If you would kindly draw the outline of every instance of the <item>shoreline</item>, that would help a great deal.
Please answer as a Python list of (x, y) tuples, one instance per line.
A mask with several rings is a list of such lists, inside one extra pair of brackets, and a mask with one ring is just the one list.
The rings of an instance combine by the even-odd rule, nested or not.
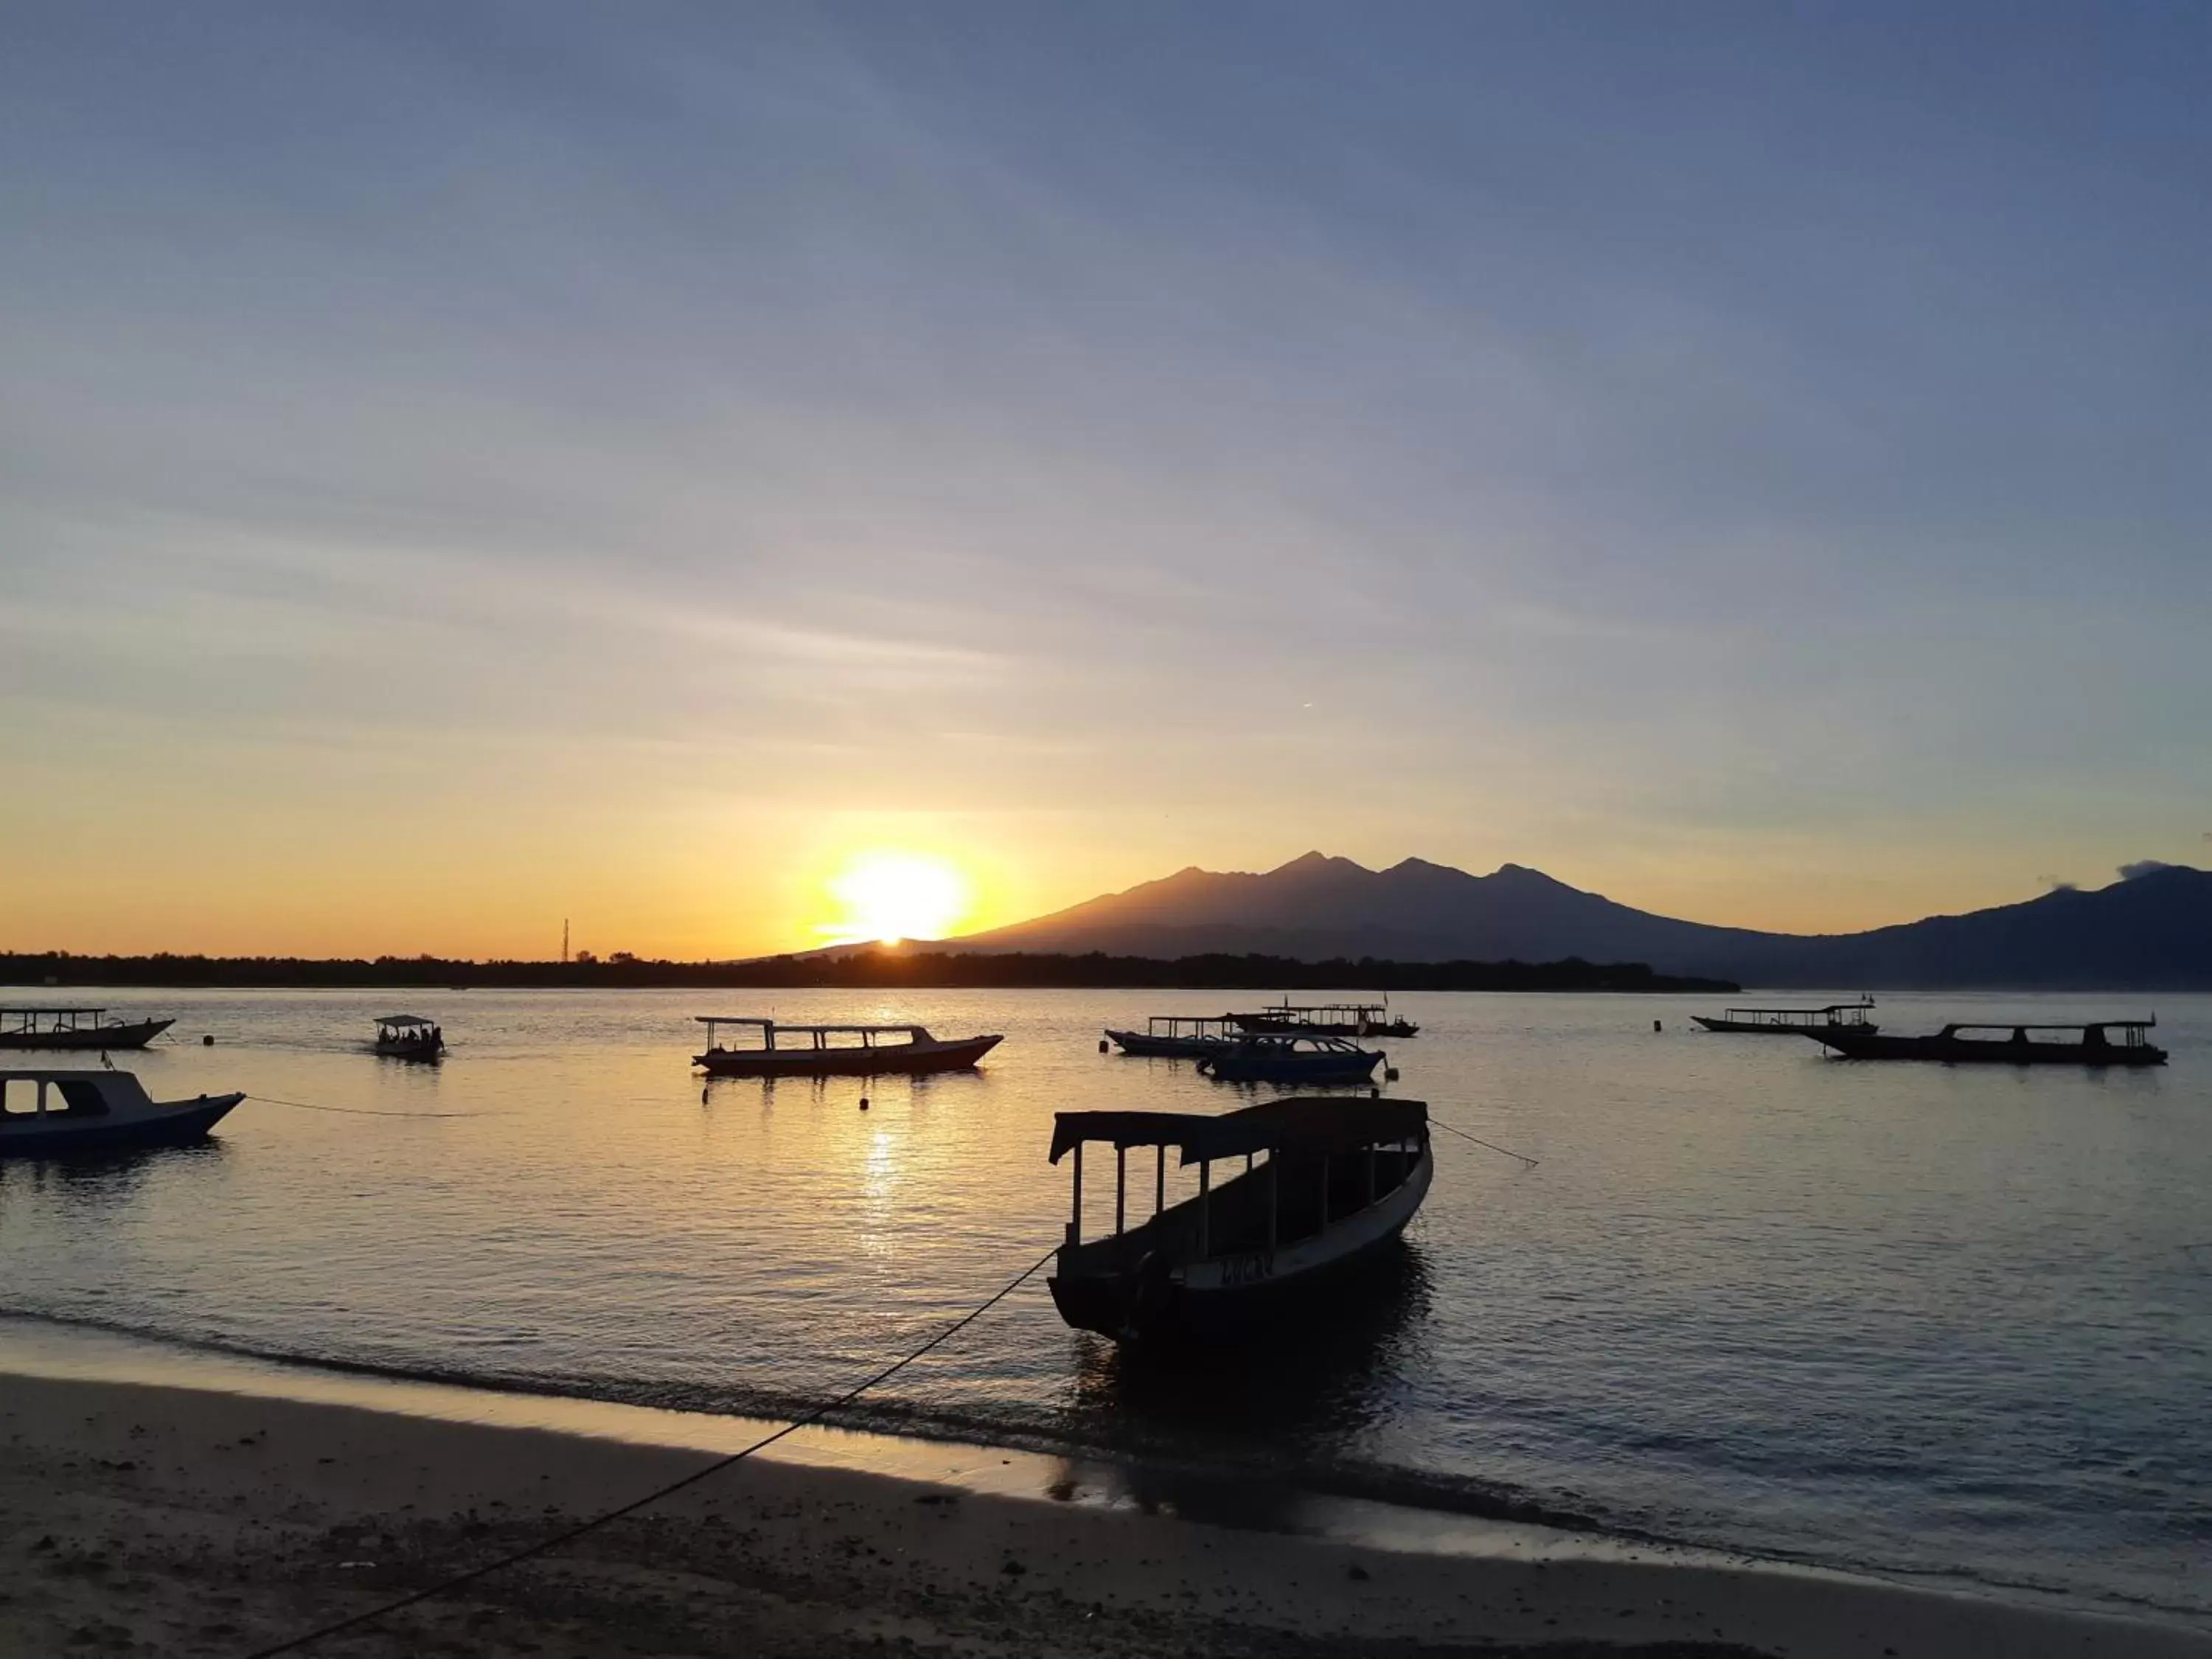
[[(441, 1650), (480, 1654), (615, 1652), (649, 1626), (649, 1652), (858, 1653), (909, 1644), (1005, 1654), (1446, 1652), (1771, 1653), (2212, 1656), (2212, 1634), (2116, 1613), (2088, 1613), (1608, 1536), (1329, 1498), (1281, 1504), (1224, 1482), (1210, 1505), (1105, 1461), (813, 1427), (613, 1528), (318, 1650), (369, 1656)], [(45, 1651), (88, 1640), (117, 1650), (234, 1655), (410, 1590), (651, 1490), (760, 1435), (753, 1420), (381, 1379), (173, 1351), (149, 1365), (147, 1342), (77, 1333), (34, 1342), (11, 1320), (0, 1340), (0, 1651)]]

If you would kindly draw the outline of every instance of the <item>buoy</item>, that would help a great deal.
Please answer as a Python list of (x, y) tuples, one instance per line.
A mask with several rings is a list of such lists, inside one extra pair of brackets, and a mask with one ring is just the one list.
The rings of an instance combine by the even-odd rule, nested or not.
[(1108, 1040), (1102, 1038), (1099, 1042), (1097, 1046), (1099, 1053), (1103, 1054), (1109, 1053), (1110, 1046)]
[(1379, 1087), (1370, 1086), (1370, 1098), (1380, 1098), (1382, 1091)]
[(703, 1086), (701, 1097), (702, 1104), (708, 1103), (710, 1091), (708, 1088)]
[(866, 1097), (861, 1097), (859, 1102), (859, 1109), (864, 1112), (870, 1109), (870, 1103)]
[(1662, 1024), (1661, 1020), (1655, 1018), (1653, 1022), (1653, 1029), (1656, 1033), (1662, 1032), (1663, 1029)]
[(212, 1034), (204, 1034), (202, 1040), (204, 1046), (213, 1046), (216, 1040)]
[(1384, 1073), (1385, 1080), (1394, 1082), (1400, 1079), (1400, 1069), (1394, 1066), (1386, 1066)]

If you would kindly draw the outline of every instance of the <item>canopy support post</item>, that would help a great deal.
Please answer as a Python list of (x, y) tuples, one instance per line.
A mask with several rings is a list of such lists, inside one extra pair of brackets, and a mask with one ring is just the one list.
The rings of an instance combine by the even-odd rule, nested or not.
[(1067, 1225), (1066, 1244), (1071, 1249), (1079, 1243), (1083, 1203), (1083, 1144), (1079, 1140), (1073, 1150), (1073, 1205), (1071, 1218)]
[(1198, 1239), (1198, 1255), (1201, 1261), (1210, 1254), (1210, 1161), (1200, 1160), (1199, 1178), (1200, 1192)]
[(1125, 1231), (1126, 1170), (1126, 1147), (1116, 1144), (1116, 1175), (1115, 1224), (1115, 1232), (1118, 1236)]
[(1164, 1209), (1164, 1188), (1165, 1147), (1164, 1143), (1157, 1146), (1155, 1211), (1156, 1216)]
[(1268, 1211), (1267, 1245), (1271, 1252), (1276, 1248), (1279, 1236), (1279, 1181), (1278, 1166), (1279, 1153), (1271, 1148), (1267, 1163)]

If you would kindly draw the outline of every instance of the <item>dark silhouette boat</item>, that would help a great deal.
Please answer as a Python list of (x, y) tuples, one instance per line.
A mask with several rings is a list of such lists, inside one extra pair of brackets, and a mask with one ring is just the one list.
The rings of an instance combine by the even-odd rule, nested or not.
[[(790, 1024), (750, 1017), (696, 1017), (708, 1028), (708, 1047), (693, 1062), (713, 1076), (766, 1078), (922, 1074), (970, 1068), (1004, 1039), (999, 1034), (941, 1041), (919, 1024)], [(758, 1028), (763, 1038), (760, 1047), (723, 1048), (717, 1041), (716, 1027)], [(902, 1036), (904, 1041), (882, 1042), (885, 1036)], [(835, 1037), (849, 1037), (849, 1042), (832, 1042)]]
[(1291, 1005), (1286, 998), (1283, 1003), (1254, 1012), (1230, 1014), (1224, 1017), (1244, 1032), (1360, 1037), (1413, 1037), (1419, 1027), (1402, 1018), (1389, 1017), (1387, 1004)]
[(1879, 1031), (1879, 1026), (1866, 1018), (1875, 1004), (1870, 995), (1853, 1003), (1832, 1005), (1820, 1008), (1729, 1008), (1720, 1017), (1691, 1016), (1698, 1024), (1713, 1032), (1755, 1035), (1816, 1035), (1821, 1031), (1840, 1028), (1869, 1036)]
[(1311, 1085), (1355, 1084), (1367, 1081), (1384, 1055), (1379, 1051), (1364, 1050), (1346, 1038), (1283, 1034), (1255, 1034), (1241, 1036), (1231, 1045), (1210, 1052), (1198, 1060), (1196, 1069), (1221, 1081), (1300, 1083)]
[(441, 1058), (446, 1051), (441, 1026), (428, 1018), (408, 1014), (379, 1017), (377, 1035), (372, 1048), (380, 1056), (416, 1060), (433, 1061)]
[[(1804, 1032), (1846, 1059), (2024, 1065), (2056, 1064), (2097, 1066), (2145, 1066), (2166, 1064), (2167, 1052), (2151, 1044), (2144, 1033), (2155, 1024), (2154, 1018), (2075, 1024), (1951, 1024), (1932, 1035), (1912, 1036), (1884, 1036), (1844, 1027)], [(2072, 1041), (2044, 1039), (2039, 1033), (2075, 1033)], [(1971, 1036), (1980, 1032), (2005, 1033), (2001, 1036)]]
[(1231, 1016), (1213, 1017), (1151, 1016), (1146, 1032), (1106, 1028), (1104, 1034), (1127, 1055), (1161, 1057), (1198, 1058), (1232, 1046), (1238, 1038), (1230, 1029)]
[(0, 1009), (0, 1047), (46, 1050), (101, 1051), (142, 1048), (174, 1023), (172, 1018), (110, 1022), (105, 1008), (29, 1008)]
[(246, 1097), (242, 1092), (169, 1102), (151, 1101), (133, 1073), (118, 1071), (9, 1070), (0, 1073), (0, 1158), (86, 1156), (192, 1144), (204, 1139), (214, 1124)]
[[(1050, 1161), (1073, 1152), (1073, 1210), (1048, 1287), (1066, 1323), (1129, 1343), (1166, 1346), (1235, 1341), (1311, 1318), (1333, 1292), (1355, 1286), (1357, 1270), (1373, 1264), (1419, 1210), (1434, 1173), (1425, 1102), (1324, 1096), (1274, 1100), (1217, 1116), (1129, 1110), (1056, 1114)], [(1103, 1142), (1115, 1148), (1115, 1232), (1086, 1243), (1082, 1239), (1084, 1146)], [(1144, 1223), (1127, 1227), (1128, 1150), (1155, 1150), (1153, 1212)], [(1165, 1202), (1167, 1152), (1176, 1149), (1180, 1167), (1198, 1166), (1199, 1194), (1171, 1206)], [(1217, 1187), (1211, 1180), (1215, 1162), (1242, 1158), (1245, 1167)]]

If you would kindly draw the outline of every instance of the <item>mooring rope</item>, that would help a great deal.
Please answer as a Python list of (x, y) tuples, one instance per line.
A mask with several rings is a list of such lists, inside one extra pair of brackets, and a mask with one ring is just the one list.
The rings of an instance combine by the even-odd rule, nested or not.
[(249, 1093), (245, 1097), (257, 1102), (313, 1111), (397, 1118), (453, 1119), (492, 1115), (495, 1114), (480, 1112), (399, 1111), (359, 1108), (302, 1102)]
[(378, 1621), (394, 1613), (442, 1595), (503, 1569), (544, 1554), (709, 1478), (848, 1404), (949, 1340), (1012, 1293), (1058, 1252), (1055, 1245), (979, 1305), (934, 1335), (842, 1395), (814, 1407), (760, 1439), (634, 1500), (573, 1525), (551, 1536), (409, 1595), (253, 1652), (245, 1659), (268, 1659), (300, 1650), (322, 1639)]
[(1439, 1119), (1432, 1117), (1429, 1120), (1433, 1127), (1443, 1128), (1477, 1145), (1517, 1160), (1526, 1168), (1533, 1169), (1537, 1166), (1540, 1160), (1512, 1151), (1467, 1132)]

